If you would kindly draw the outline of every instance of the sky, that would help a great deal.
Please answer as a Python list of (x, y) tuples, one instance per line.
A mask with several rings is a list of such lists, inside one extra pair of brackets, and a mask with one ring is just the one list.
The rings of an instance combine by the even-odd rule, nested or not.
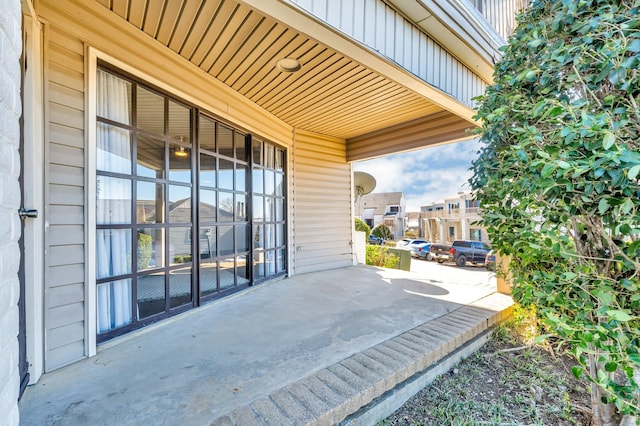
[(420, 211), (420, 207), (434, 202), (438, 202), (461, 191), (467, 191), (471, 189), (467, 181), (472, 175), (470, 169), (472, 160), (477, 159), (477, 152), (481, 145), (477, 139), (444, 145), (383, 157), (371, 160), (353, 163), (353, 170), (365, 172), (373, 176), (376, 180), (376, 186), (372, 193), (393, 192), (403, 192), (406, 203), (406, 212), (415, 212)]

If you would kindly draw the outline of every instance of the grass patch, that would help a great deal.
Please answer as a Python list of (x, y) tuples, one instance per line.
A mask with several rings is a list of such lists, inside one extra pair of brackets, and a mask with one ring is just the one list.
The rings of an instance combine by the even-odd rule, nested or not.
[(399, 425), (590, 425), (589, 393), (584, 384), (576, 380), (571, 373), (572, 360), (564, 356), (558, 356), (548, 347), (533, 344), (538, 329), (534, 310), (517, 307), (511, 320), (495, 330), (490, 341), (480, 350), (443, 375), (408, 401), (406, 404), (378, 425)]

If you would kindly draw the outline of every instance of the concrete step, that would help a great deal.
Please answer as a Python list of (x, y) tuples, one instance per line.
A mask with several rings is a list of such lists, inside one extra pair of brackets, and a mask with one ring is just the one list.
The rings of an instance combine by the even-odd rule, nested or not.
[(328, 425), (337, 424), (360, 425), (374, 424), (400, 407), (406, 400), (462, 359), (472, 354), (486, 342), (492, 329), (511, 315), (513, 302), (510, 297), (496, 293), (462, 307), (318, 371), (300, 380), (290, 384), (214, 420), (212, 424), (217, 426), (286, 425)]

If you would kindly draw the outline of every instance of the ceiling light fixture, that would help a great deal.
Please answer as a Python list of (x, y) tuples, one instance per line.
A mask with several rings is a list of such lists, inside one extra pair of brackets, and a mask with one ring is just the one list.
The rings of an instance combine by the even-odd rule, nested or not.
[(301, 70), (302, 66), (300, 62), (296, 59), (292, 58), (283, 58), (277, 61), (277, 66), (281, 71), (291, 73)]
[(178, 146), (180, 147), (176, 148), (175, 152), (174, 152), (177, 157), (187, 157), (189, 154), (187, 150), (182, 146)]

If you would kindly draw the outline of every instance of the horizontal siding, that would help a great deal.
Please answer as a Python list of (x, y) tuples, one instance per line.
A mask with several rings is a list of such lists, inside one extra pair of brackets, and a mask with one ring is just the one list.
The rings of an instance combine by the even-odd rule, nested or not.
[(425, 33), (382, 0), (291, 0), (303, 9), (388, 58), (424, 81), (452, 96), (468, 106), (474, 107), (473, 98), (483, 93), (486, 84), (480, 77)]
[(71, 284), (60, 287), (53, 288), (49, 291), (48, 306), (63, 306), (67, 304), (76, 304), (83, 301), (84, 297), (84, 290), (83, 283), (78, 283), (76, 284)]
[(77, 342), (82, 341), (84, 332), (84, 326), (83, 322), (77, 322), (56, 328), (50, 331), (50, 338), (60, 346), (51, 348), (54, 350), (60, 347), (64, 347)]
[(51, 349), (47, 353), (46, 362), (48, 369), (56, 369), (72, 363), (81, 359), (84, 357), (84, 340), (82, 339), (69, 344), (63, 345), (63, 346)]
[(47, 278), (47, 284), (49, 289), (60, 286), (68, 285), (70, 283), (84, 282), (85, 270), (83, 264), (71, 264), (73, 265), (51, 266), (48, 269), (49, 274)]
[(47, 88), (49, 129), (47, 154), (48, 176), (46, 200), (49, 226), (46, 238), (47, 251), (46, 296), (47, 312), (45, 316), (46, 340), (45, 370), (49, 371), (84, 357), (85, 279), (84, 273), (85, 251), (85, 207), (85, 163), (84, 138), (85, 115), (83, 42), (66, 34), (63, 30), (51, 24), (47, 48), (49, 82)]
[(351, 232), (351, 167), (346, 161), (345, 142), (341, 140), (328, 138), (305, 132), (297, 132), (295, 139), (293, 152), (294, 176), (294, 191), (293, 206), (295, 213), (294, 229), (295, 261), (295, 270), (297, 274), (352, 265)]

